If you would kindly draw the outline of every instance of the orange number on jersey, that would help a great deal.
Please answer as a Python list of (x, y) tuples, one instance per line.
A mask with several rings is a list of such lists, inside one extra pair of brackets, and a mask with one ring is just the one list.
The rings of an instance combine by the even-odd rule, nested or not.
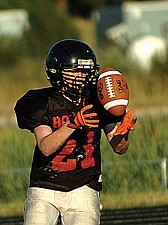
[(83, 169), (90, 168), (88, 167), (93, 166), (95, 165), (95, 161), (93, 157), (94, 148), (92, 144), (93, 142), (94, 132), (92, 131), (91, 130), (88, 134), (88, 136), (87, 145), (85, 145), (83, 146), (86, 152), (86, 157), (85, 159), (81, 161), (81, 165)]
[(74, 170), (76, 167), (76, 159), (68, 159), (65, 161), (62, 160), (66, 157), (66, 156), (71, 154), (73, 151), (76, 145), (76, 141), (75, 140), (71, 140), (69, 141), (68, 141), (66, 145), (60, 153), (59, 155), (54, 158), (52, 164), (52, 168), (53, 170), (64, 171)]
[[(60, 153), (53, 159), (52, 164), (52, 168), (53, 170), (64, 171), (68, 171), (76, 169), (76, 166), (77, 162), (76, 158), (66, 159), (67, 156), (71, 154), (76, 146), (76, 140), (69, 140), (66, 145)], [(87, 144), (82, 147), (85, 149), (86, 155), (85, 159), (81, 161), (81, 167), (84, 169), (88, 168), (95, 165), (95, 161), (93, 157), (94, 148), (93, 146), (93, 142), (94, 132), (92, 131), (90, 131), (87, 136), (88, 137), (87, 142)]]

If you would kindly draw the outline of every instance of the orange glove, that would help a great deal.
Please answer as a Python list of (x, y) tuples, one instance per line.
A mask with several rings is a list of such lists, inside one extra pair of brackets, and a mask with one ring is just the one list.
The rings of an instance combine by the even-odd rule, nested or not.
[(123, 118), (121, 123), (118, 127), (114, 134), (113, 134), (114, 136), (119, 135), (123, 135), (127, 133), (129, 131), (133, 131), (134, 129), (133, 125), (136, 123), (137, 119), (135, 116), (132, 120), (130, 118), (134, 112), (134, 109), (130, 109), (125, 115), (124, 118)]
[(99, 120), (95, 117), (97, 117), (97, 113), (95, 112), (85, 112), (88, 110), (92, 108), (94, 106), (91, 104), (86, 106), (85, 106), (80, 110), (82, 111), (77, 112), (76, 116), (73, 119), (71, 116), (70, 120), (70, 124), (68, 124), (68, 128), (69, 127), (74, 129), (79, 128), (83, 126), (93, 127), (94, 128), (98, 127)]

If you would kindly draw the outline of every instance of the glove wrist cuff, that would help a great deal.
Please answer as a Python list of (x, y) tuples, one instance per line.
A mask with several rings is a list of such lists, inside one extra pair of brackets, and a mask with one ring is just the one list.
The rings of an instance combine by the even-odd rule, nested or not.
[(69, 119), (70, 123), (66, 126), (73, 129), (79, 128), (78, 127), (75, 123), (74, 121), (75, 117), (71, 115), (70, 117), (69, 115)]

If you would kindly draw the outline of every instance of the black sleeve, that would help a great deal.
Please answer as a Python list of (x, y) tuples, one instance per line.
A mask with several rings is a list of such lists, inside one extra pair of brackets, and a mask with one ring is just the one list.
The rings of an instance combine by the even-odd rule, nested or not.
[(107, 125), (113, 123), (121, 122), (125, 114), (125, 112), (120, 116), (116, 116), (110, 113), (105, 109), (104, 108), (104, 107), (99, 106), (98, 110), (97, 110), (99, 121), (100, 119), (100, 127), (103, 128)]
[(18, 126), (19, 128), (23, 129), (27, 129), (31, 131), (32, 133), (34, 130), (34, 128), (40, 125), (45, 124), (49, 125), (50, 122), (48, 117), (47, 116), (47, 104), (48, 100), (47, 96), (43, 95), (38, 92), (31, 90), (30, 90), (23, 96), (18, 100), (14, 108), (16, 115)]

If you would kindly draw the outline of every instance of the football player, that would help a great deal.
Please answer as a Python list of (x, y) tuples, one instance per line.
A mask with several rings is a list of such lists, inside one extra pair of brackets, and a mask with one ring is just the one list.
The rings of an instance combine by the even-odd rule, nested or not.
[[(130, 120), (126, 113), (119, 117), (114, 116), (104, 109), (97, 99), (96, 84), (100, 67), (97, 63), (96, 56), (92, 48), (82, 41), (73, 39), (65, 39), (54, 44), (49, 51), (46, 60), (46, 67), (47, 79), (51, 82), (51, 87), (48, 87), (29, 91), (16, 102), (15, 109), (19, 128), (29, 130), (35, 135), (36, 143), (30, 177), (30, 182), (25, 203), (25, 208), (24, 225), (53, 225), (57, 224), (58, 216), (61, 215), (62, 224), (69, 225), (96, 225), (100, 223), (99, 196), (102, 187), (101, 172), (101, 160), (100, 147), (101, 129), (103, 129), (113, 150), (119, 154), (123, 154), (127, 151), (129, 143), (128, 135), (130, 130), (133, 130), (134, 120)], [(117, 128), (116, 123), (121, 121), (126, 121), (125, 129), (123, 133)]]

